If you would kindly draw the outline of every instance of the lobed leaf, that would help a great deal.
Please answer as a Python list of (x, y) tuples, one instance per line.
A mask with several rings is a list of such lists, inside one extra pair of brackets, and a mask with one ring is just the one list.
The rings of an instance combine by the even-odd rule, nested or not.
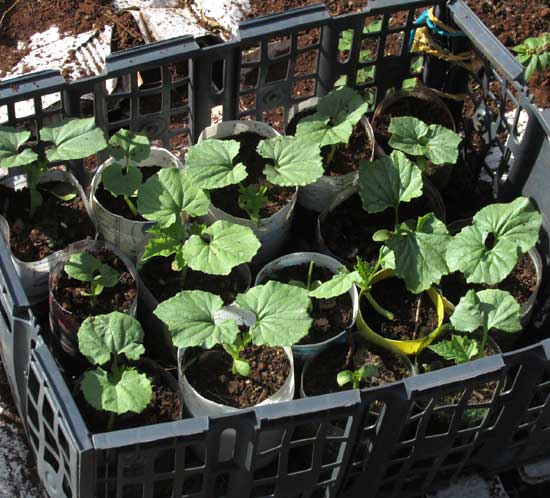
[(479, 349), (477, 341), (466, 336), (452, 334), (450, 340), (445, 340), (429, 346), (427, 347), (443, 358), (447, 360), (453, 361), (457, 364), (468, 362), (474, 358), (479, 354)]

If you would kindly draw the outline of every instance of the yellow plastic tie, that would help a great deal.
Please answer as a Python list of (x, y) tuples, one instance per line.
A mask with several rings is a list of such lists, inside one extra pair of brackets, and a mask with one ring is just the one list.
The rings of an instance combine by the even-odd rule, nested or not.
[(428, 16), (431, 22), (443, 30), (448, 32), (449, 33), (456, 33), (461, 31), (457, 30), (451, 27), (442, 21), (438, 18), (436, 16), (434, 12), (434, 8), (432, 7), (428, 12)]

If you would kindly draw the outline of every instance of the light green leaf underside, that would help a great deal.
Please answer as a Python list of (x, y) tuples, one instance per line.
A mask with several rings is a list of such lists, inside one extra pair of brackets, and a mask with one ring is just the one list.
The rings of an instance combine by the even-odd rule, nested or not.
[(361, 277), (357, 271), (349, 272), (346, 270), (334, 276), (329, 280), (324, 282), (318, 287), (316, 289), (309, 292), (309, 296), (320, 299), (322, 298), (327, 299), (336, 297), (346, 293), (352, 288), (354, 284), (361, 284)]

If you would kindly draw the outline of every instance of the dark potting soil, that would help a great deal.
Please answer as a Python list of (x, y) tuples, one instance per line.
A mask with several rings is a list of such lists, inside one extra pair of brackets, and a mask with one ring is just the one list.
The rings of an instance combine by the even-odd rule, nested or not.
[(408, 97), (399, 100), (387, 108), (385, 112), (377, 117), (372, 123), (377, 143), (389, 154), (392, 151), (388, 144), (391, 135), (388, 130), (392, 117), (413, 116), (428, 124), (438, 124), (450, 129), (453, 129), (453, 124), (448, 115), (434, 102), (413, 97)]
[(375, 364), (378, 368), (378, 375), (362, 380), (361, 388), (374, 387), (394, 382), (407, 377), (411, 374), (397, 356), (372, 346), (365, 347), (360, 346), (351, 354), (349, 344), (336, 344), (323, 351), (310, 362), (307, 373), (304, 377), (304, 391), (307, 396), (314, 396), (348, 390), (353, 388), (351, 382), (340, 388), (336, 380), (338, 372), (345, 370), (356, 370), (366, 364)]
[[(152, 384), (153, 390), (152, 400), (143, 412), (139, 414), (129, 412), (116, 417), (113, 431), (141, 427), (160, 423), (169, 422), (181, 419), (181, 405), (177, 393), (177, 380), (173, 378), (173, 382), (168, 382), (160, 370), (144, 363), (137, 363), (137, 370), (141, 373), (146, 373)], [(109, 412), (98, 411), (87, 402), (78, 386), (74, 385), (75, 400), (87, 426), (91, 433), (101, 433), (107, 431), (110, 416)], [(164, 372), (168, 376), (172, 374)]]
[(174, 257), (155, 257), (145, 263), (139, 272), (140, 277), (145, 285), (156, 299), (161, 302), (172, 297), (182, 290), (199, 290), (211, 292), (222, 297), (225, 306), (234, 302), (238, 294), (246, 291), (247, 283), (235, 267), (229, 275), (223, 276), (211, 275), (188, 269), (185, 278), (185, 282), (182, 288), (181, 273), (170, 269)]
[[(103, 207), (112, 213), (121, 216), (127, 220), (136, 221), (147, 221), (141, 215), (135, 216), (130, 209), (125, 201), (123, 196), (115, 196), (105, 189), (101, 181), (95, 193), (96, 198)], [(143, 183), (149, 178), (158, 172), (161, 168), (158, 166), (140, 168), (143, 176)], [(137, 208), (137, 197), (132, 197), (131, 200)]]
[[(348, 293), (331, 299), (320, 299), (312, 298), (312, 309), (308, 312), (313, 319), (313, 323), (307, 336), (302, 339), (298, 344), (316, 344), (327, 340), (339, 334), (351, 325), (353, 317), (353, 309), (350, 295)], [(309, 264), (305, 263), (300, 265), (284, 268), (269, 276), (269, 280), (274, 280), (286, 283), (290, 281), (300, 281), (306, 284)], [(315, 265), (312, 274), (312, 281), (319, 281), (324, 282), (330, 280), (334, 274), (327, 269)]]
[[(264, 166), (269, 163), (269, 160), (262, 157), (257, 153), (256, 148), (258, 143), (265, 138), (253, 132), (245, 132), (237, 135), (225, 138), (225, 140), (237, 140), (240, 144), (240, 151), (234, 159), (232, 164), (244, 163), (249, 176), (242, 182), (245, 186), (252, 185), (262, 186), (266, 183), (266, 179), (263, 173)], [(238, 185), (233, 185), (225, 188), (212, 191), (211, 196), (212, 204), (218, 208), (234, 216), (248, 219), (249, 217), (247, 213), (239, 207), (238, 203), (239, 189)], [(280, 187), (276, 185), (269, 184), (267, 193), (268, 203), (261, 209), (260, 215), (263, 219), (274, 214), (284, 207), (290, 200), (295, 192), (295, 188)]]
[(89, 284), (72, 278), (64, 271), (53, 281), (53, 296), (62, 306), (66, 310), (71, 312), (81, 323), (86, 317), (109, 313), (113, 311), (127, 312), (135, 299), (137, 290), (137, 285), (123, 261), (118, 256), (105, 249), (94, 251), (86, 251), (94, 256), (102, 262), (106, 263), (119, 272), (119, 283), (113, 287), (106, 287), (94, 301), (91, 297), (81, 295), (81, 291), (90, 291)]
[(30, 195), (28, 189), (15, 191), (0, 184), (0, 212), (6, 219), (10, 227), (10, 246), (13, 254), (22, 261), (28, 262), (37, 261), (48, 256), (74, 242), (94, 237), (96, 232), (94, 225), (90, 219), (80, 196), (65, 203), (43, 189), (52, 187), (53, 183), (42, 184), (41, 192), (44, 200), (42, 205), (36, 210), (33, 217), (29, 217)]
[(361, 299), (360, 306), (365, 322), (377, 333), (389, 339), (400, 340), (414, 340), (422, 338), (428, 335), (437, 328), (438, 317), (435, 306), (426, 293), (415, 295), (408, 291), (403, 281), (397, 278), (389, 278), (374, 285), (371, 294), (378, 304), (395, 315), (395, 320), (389, 321), (374, 310), (365, 297)]
[(260, 346), (248, 345), (241, 354), (242, 359), (248, 361), (251, 368), (250, 377), (231, 374), (232, 360), (230, 356), (219, 347), (208, 351), (199, 350), (192, 353), (199, 355), (198, 359), (187, 368), (186, 376), (190, 384), (204, 397), (215, 402), (238, 408), (243, 408), (255, 406), (274, 394), (283, 386), (290, 372), (290, 364), (287, 356), (282, 348), (271, 348)]
[[(369, 214), (363, 209), (361, 199), (358, 194), (354, 194), (331, 211), (324, 220), (321, 220), (321, 232), (324, 242), (330, 251), (345, 262), (350, 267), (354, 265), (357, 255), (371, 262), (377, 258), (381, 244), (373, 241), (371, 236), (379, 229), (394, 229), (394, 214), (392, 208), (376, 214)], [(402, 203), (399, 208), (399, 218), (401, 222), (409, 219), (414, 219), (433, 210), (426, 197), (422, 196), (407, 203)]]
[(519, 259), (511, 273), (503, 281), (498, 284), (490, 286), (483, 284), (468, 284), (462, 274), (458, 272), (444, 276), (441, 281), (441, 287), (443, 295), (452, 303), (456, 305), (469, 289), (479, 290), (496, 288), (510, 292), (519, 304), (522, 305), (527, 302), (529, 298), (535, 290), (537, 281), (536, 268), (531, 258), (528, 254), (523, 254)]
[(136, 22), (131, 14), (127, 11), (118, 13), (113, 9), (111, 0), (60, 0), (20, 1), (10, 0), (3, 3), (0, 12), (4, 15), (0, 32), (0, 78), (8, 72), (29, 52), (29, 42), (32, 35), (42, 32), (53, 26), (58, 26), (60, 33), (75, 35), (93, 29), (101, 29), (107, 25), (113, 26), (112, 47), (112, 52), (144, 44)]

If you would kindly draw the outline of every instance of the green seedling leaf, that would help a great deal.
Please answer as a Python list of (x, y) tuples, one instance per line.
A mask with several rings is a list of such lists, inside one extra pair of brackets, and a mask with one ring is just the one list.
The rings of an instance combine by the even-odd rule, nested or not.
[(114, 357), (123, 354), (130, 360), (138, 360), (144, 352), (143, 341), (143, 330), (138, 320), (127, 314), (114, 311), (108, 314), (89, 317), (85, 319), (80, 328), (78, 334), (79, 350), (92, 364), (103, 365), (108, 362)]
[(135, 133), (125, 129), (121, 129), (111, 137), (108, 143), (108, 153), (117, 161), (122, 161), (136, 163), (143, 161), (149, 157), (151, 148), (149, 140), (145, 135)]
[(440, 125), (428, 125), (420, 120), (411, 116), (392, 117), (388, 130), (392, 135), (388, 144), (393, 148), (414, 156), (423, 156), (436, 165), (449, 164), (455, 164), (458, 158), (458, 147), (462, 139), (458, 134)]
[(346, 293), (356, 284), (360, 284), (362, 279), (357, 271), (350, 272), (346, 269), (342, 268), (339, 274), (335, 275), (329, 280), (323, 283), (313, 290), (309, 292), (309, 296), (319, 299), (328, 299), (336, 297)]
[(354, 90), (346, 86), (342, 86), (333, 90), (320, 99), (316, 112), (305, 118), (297, 125), (296, 136), (318, 143), (322, 147), (342, 143), (347, 144), (355, 126), (369, 109), (370, 105)]
[(55, 126), (40, 129), (40, 140), (47, 142), (51, 142), (55, 145), (46, 151), (47, 157), (50, 162), (58, 161), (82, 159), (90, 156), (106, 148), (107, 144), (104, 137), (103, 131), (95, 125), (95, 118), (86, 118), (82, 119), (74, 119), (66, 120)]
[(141, 374), (134, 369), (125, 369), (120, 376), (110, 374), (99, 367), (98, 369), (85, 372), (81, 386), (86, 401), (97, 410), (103, 410), (115, 413), (119, 415), (129, 412), (140, 413), (148, 406), (152, 398), (152, 386), (150, 381), (145, 374)]
[(71, 255), (69, 259), (65, 264), (64, 270), (70, 277), (82, 281), (92, 283), (92, 292), (82, 292), (82, 295), (89, 296), (96, 296), (100, 294), (104, 287), (113, 287), (119, 283), (119, 273), (109, 265), (101, 262), (94, 255), (87, 253), (76, 253)]
[(164, 168), (145, 182), (139, 190), (138, 205), (138, 211), (145, 219), (156, 222), (162, 227), (167, 227), (181, 221), (181, 213), (185, 212), (192, 216), (202, 216), (207, 214), (210, 203), (209, 197), (206, 192), (194, 185), (186, 171), (174, 168)]
[(61, 201), (68, 202), (74, 199), (79, 195), (78, 190), (75, 186), (69, 183), (56, 183), (47, 187), (41, 186), (42, 189), (45, 190)]
[(200, 235), (192, 235), (183, 247), (182, 254), (189, 266), (194, 270), (215, 275), (228, 275), (233, 268), (241, 264), (250, 262), (257, 252), (261, 244), (252, 230), (248, 227), (220, 220), (203, 230)]
[(234, 320), (228, 319), (216, 324), (215, 313), (224, 305), (220, 297), (208, 292), (195, 290), (196, 291), (183, 291), (158, 305), (154, 312), (157, 317), (167, 325), (171, 333), (174, 346), (181, 348), (198, 346), (209, 349), (218, 344), (233, 344), (239, 334), (239, 329), (237, 324)]
[(25, 130), (19, 131), (15, 128), (2, 126), (0, 129), (0, 168), (9, 168), (27, 165), (33, 163), (38, 159), (38, 155), (30, 149), (26, 149), (19, 151), (31, 136), (31, 132)]
[(416, 294), (428, 289), (433, 285), (439, 283), (442, 276), (448, 273), (445, 255), (450, 241), (450, 237), (444, 224), (436, 218), (433, 212), (419, 218), (415, 230), (411, 229), (406, 223), (401, 224), (393, 235), (386, 241), (386, 245), (393, 251), (395, 259), (395, 270), (397, 275), (404, 280), (408, 290)]
[(239, 191), (238, 204), (240, 208), (246, 211), (252, 221), (258, 222), (260, 218), (260, 211), (268, 203), (267, 190), (267, 186), (265, 185), (260, 186), (252, 185), (244, 186), (239, 184)]
[(511, 333), (521, 330), (520, 317), (520, 306), (509, 292), (496, 289), (489, 289), (476, 292), (470, 289), (464, 297), (462, 297), (453, 314), (450, 319), (453, 326), (456, 330), (463, 332), (472, 332), (480, 329), (489, 331), (493, 329)]
[(542, 215), (535, 210), (528, 198), (520, 197), (509, 203), (490, 205), (480, 210), (474, 217), (471, 226), (466, 227), (454, 237), (449, 245), (446, 257), (447, 263), (451, 272), (460, 271), (464, 273), (468, 283), (485, 283), (491, 285), (499, 283), (510, 274), (517, 262), (519, 256), (532, 248), (536, 244), (543, 219)]
[(234, 359), (234, 364), (235, 368), (239, 375), (246, 377), (250, 376), (251, 368), (249, 364), (246, 361), (238, 359)]
[(308, 314), (310, 303), (307, 291), (302, 288), (274, 281), (270, 281), (263, 285), (255, 286), (245, 293), (237, 296), (236, 303), (244, 309), (253, 312), (256, 316), (256, 322), (250, 329), (250, 335), (254, 344), (272, 347), (291, 346), (299, 341), (308, 334), (312, 321)]
[(174, 223), (173, 225), (163, 228), (156, 226), (147, 232), (155, 234), (152, 238), (148, 240), (140, 261), (144, 262), (156, 256), (164, 257), (168, 257), (175, 254), (173, 265), (174, 271), (181, 271), (187, 265), (183, 256), (183, 247), (186, 239), (184, 225), (180, 223)]
[(112, 163), (102, 172), (101, 179), (104, 187), (115, 197), (123, 195), (130, 196), (135, 195), (135, 194), (141, 185), (143, 180), (143, 175), (139, 167), (131, 166), (126, 170), (126, 167), (119, 163)]
[(270, 161), (263, 170), (268, 182), (281, 186), (304, 186), (313, 183), (323, 175), (324, 171), (319, 144), (313, 140), (301, 139), (290, 136), (279, 136), (264, 140), (258, 144), (257, 150), (260, 155)]
[(348, 383), (352, 383), (352, 386), (355, 390), (359, 388), (362, 381), (370, 377), (377, 376), (379, 372), (378, 366), (371, 364), (367, 364), (354, 371), (348, 370), (342, 371), (337, 374), (337, 382), (340, 387), (342, 387)]
[(518, 54), (516, 57), (526, 68), (525, 73), (525, 80), (529, 81), (536, 72), (544, 72), (550, 65), (550, 33), (545, 33), (537, 37), (532, 37), (528, 38), (522, 43), (511, 49)]
[(374, 161), (365, 161), (361, 163), (359, 174), (360, 188), (360, 195), (364, 208), (370, 213), (376, 213), (381, 212), (390, 207), (397, 209), (401, 202), (407, 202), (422, 195), (423, 184), (421, 170), (400, 151), (393, 151), (390, 157), (386, 156)]
[(338, 372), (337, 377), (337, 382), (340, 387), (342, 387), (349, 383), (353, 383), (353, 371), (349, 370), (346, 370)]
[(217, 189), (238, 183), (245, 179), (248, 175), (245, 165), (242, 163), (233, 164), (235, 158), (239, 152), (240, 144), (237, 140), (230, 140), (208, 139), (190, 147), (186, 157), (186, 165), (188, 169), (190, 177), (194, 185), (207, 190)]
[(446, 360), (454, 361), (457, 364), (468, 362), (478, 356), (479, 352), (478, 342), (466, 336), (452, 334), (450, 340), (445, 340), (429, 346), (427, 347)]

